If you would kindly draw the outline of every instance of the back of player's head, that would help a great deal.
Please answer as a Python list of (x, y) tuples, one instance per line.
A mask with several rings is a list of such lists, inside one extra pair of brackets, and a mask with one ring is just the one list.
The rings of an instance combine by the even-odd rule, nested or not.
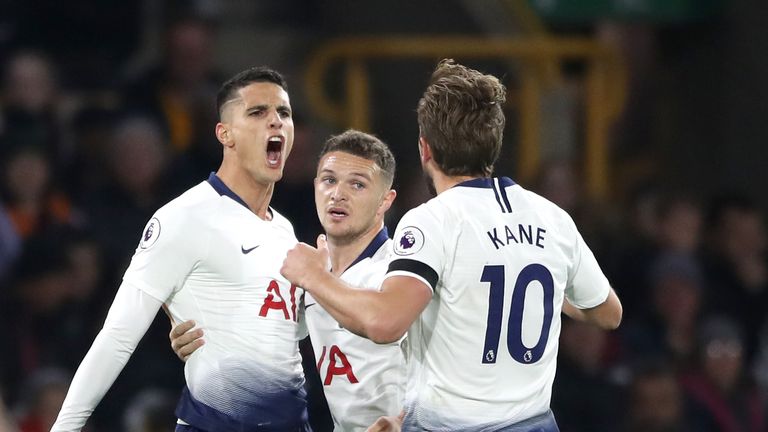
[(393, 182), (396, 164), (394, 156), (388, 146), (376, 136), (355, 130), (350, 129), (340, 134), (332, 136), (326, 141), (320, 153), (319, 158), (321, 159), (325, 154), (336, 151), (344, 152), (375, 162), (381, 170), (384, 179), (389, 188)]
[(217, 110), (221, 118), (222, 112), (222, 107), (228, 102), (238, 97), (237, 91), (251, 84), (255, 83), (264, 82), (276, 84), (286, 91), (288, 90), (286, 81), (280, 73), (274, 70), (264, 66), (259, 66), (250, 68), (239, 73), (224, 83), (219, 90), (217, 96)]
[(450, 59), (445, 59), (440, 62), (433, 73), (428, 86), (418, 104), (417, 110), (420, 135), (426, 139), (432, 151), (435, 162), (446, 175), (475, 175), (490, 176), (500, 152), (505, 122), (502, 106), (506, 98), (506, 87), (495, 77), (461, 65)]

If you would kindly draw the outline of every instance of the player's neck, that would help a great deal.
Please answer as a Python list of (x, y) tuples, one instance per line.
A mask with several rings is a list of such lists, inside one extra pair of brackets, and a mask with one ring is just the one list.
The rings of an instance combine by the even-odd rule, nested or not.
[(274, 189), (274, 183), (263, 184), (256, 181), (250, 177), (239, 171), (230, 170), (223, 165), (216, 174), (224, 183), (229, 188), (246, 203), (250, 210), (260, 218), (264, 220), (271, 220), (272, 216), (268, 211), (269, 205)]
[(383, 220), (373, 224), (371, 228), (361, 235), (353, 239), (341, 239), (328, 236), (328, 245), (332, 269), (332, 274), (339, 276), (357, 259), (378, 234), (381, 230), (383, 226)]
[(450, 189), (458, 184), (479, 177), (477, 176), (448, 176), (438, 169), (433, 169), (431, 175), (432, 179), (433, 179), (436, 192), (438, 195), (447, 190)]

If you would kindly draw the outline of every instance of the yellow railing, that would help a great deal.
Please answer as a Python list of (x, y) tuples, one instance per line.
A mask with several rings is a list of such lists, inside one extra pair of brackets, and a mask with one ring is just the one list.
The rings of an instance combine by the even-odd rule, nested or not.
[[(625, 96), (624, 70), (616, 52), (592, 39), (543, 37), (537, 38), (416, 37), (372, 37), (368, 38), (347, 38), (326, 43), (311, 55), (305, 75), (306, 93), (313, 113), (333, 123), (362, 130), (370, 130), (369, 76), (366, 69), (366, 62), (373, 59), (389, 58), (396, 59), (412, 58), (437, 60), (450, 56), (460, 61), (471, 59), (512, 59), (520, 62), (520, 142), (517, 160), (517, 174), (521, 180), (529, 180), (535, 175), (540, 163), (540, 99), (546, 72), (564, 60), (583, 60), (587, 66), (585, 78), (585, 106), (584, 172), (587, 192), (594, 198), (605, 198), (609, 191), (608, 133), (611, 122), (621, 111)], [(333, 101), (326, 93), (326, 75), (331, 67), (341, 62), (345, 65), (343, 101)]]

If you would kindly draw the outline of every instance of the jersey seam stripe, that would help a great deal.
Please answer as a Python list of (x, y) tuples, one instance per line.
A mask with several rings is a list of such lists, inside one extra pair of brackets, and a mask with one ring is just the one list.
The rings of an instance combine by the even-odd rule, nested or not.
[(500, 179), (496, 178), (495, 177), (494, 181), (499, 189), (500, 194), (503, 201), (506, 207), (508, 213), (512, 213), (512, 211), (511, 206), (506, 193), (506, 188), (502, 187), (501, 184)]
[(491, 181), (491, 186), (493, 190), (496, 200), (500, 207), (503, 213), (506, 213), (505, 209), (501, 201), (495, 180), (495, 179)]

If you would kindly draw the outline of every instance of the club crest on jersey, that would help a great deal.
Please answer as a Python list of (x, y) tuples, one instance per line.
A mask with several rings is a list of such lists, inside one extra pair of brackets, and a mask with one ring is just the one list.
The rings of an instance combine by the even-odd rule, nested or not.
[(400, 231), (400, 235), (395, 245), (395, 253), (398, 255), (410, 255), (419, 251), (424, 246), (424, 235), (420, 229), (412, 226), (408, 226)]
[(156, 218), (152, 218), (147, 224), (143, 232), (141, 240), (139, 245), (141, 249), (146, 249), (150, 247), (155, 244), (160, 235), (161, 229), (160, 221)]

